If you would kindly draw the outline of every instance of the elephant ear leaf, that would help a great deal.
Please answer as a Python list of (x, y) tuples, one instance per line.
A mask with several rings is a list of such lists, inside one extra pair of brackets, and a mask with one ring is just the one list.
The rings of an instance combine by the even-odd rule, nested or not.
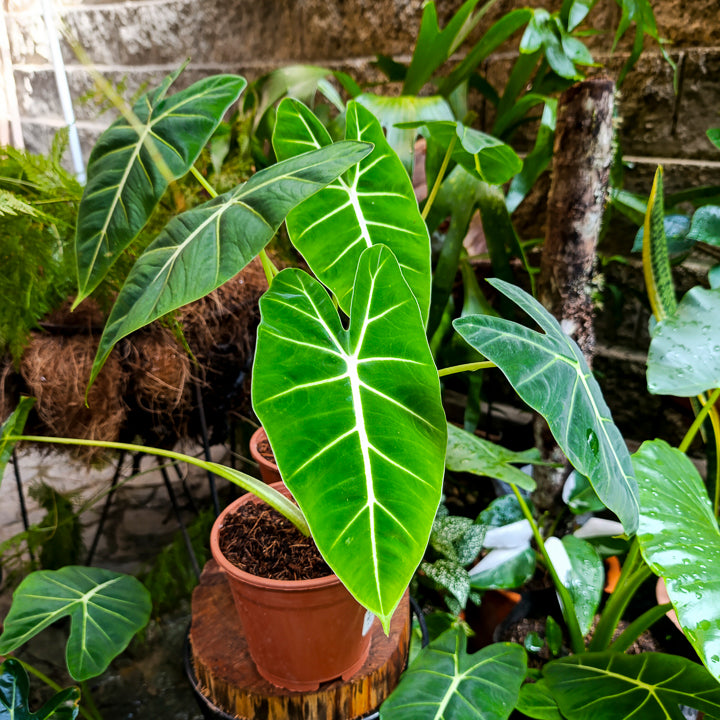
[[(290, 213), (287, 220), (288, 233), (293, 243), (304, 256), (317, 278), (335, 294), (343, 311), (349, 315), (354, 278), (360, 255), (368, 247), (382, 243), (392, 250), (399, 262), (403, 276), (414, 294), (422, 313), (423, 322), (427, 322), (430, 298), (430, 242), (427, 228), (419, 211), (411, 182), (398, 157), (385, 138), (381, 125), (371, 112), (352, 100), (348, 105), (346, 116), (346, 139), (373, 143), (374, 149), (360, 163)], [(287, 158), (330, 143), (330, 135), (309, 109), (296, 100), (285, 99), (279, 107), (273, 143), (278, 158)]]
[(472, 347), (497, 365), (523, 400), (545, 418), (556, 441), (573, 466), (590, 481), (602, 502), (618, 516), (627, 534), (634, 534), (638, 524), (638, 492), (629, 453), (620, 432), (614, 423), (599, 386), (576, 343), (563, 332), (557, 320), (529, 295), (515, 285), (496, 279), (490, 283), (528, 313), (545, 333), (540, 333), (505, 319), (488, 315), (467, 316), (454, 321), (454, 328)]
[(10, 720), (73, 720), (77, 717), (79, 710), (80, 690), (74, 686), (59, 692), (44, 704), (41, 709), (34, 713), (29, 710), (29, 686), (28, 675), (20, 662), (13, 658), (7, 658), (0, 667), (0, 718)]
[(151, 607), (150, 595), (143, 585), (134, 577), (95, 567), (68, 566), (55, 571), (36, 571), (27, 576), (14, 592), (12, 606), (5, 620), (3, 633), (0, 637), (0, 654), (4, 655), (19, 647), (42, 630), (63, 617), (69, 616), (71, 621), (66, 656), (68, 670), (73, 679), (80, 682), (101, 674), (149, 619)]
[(75, 250), (78, 279), (78, 291), (74, 308), (97, 287), (117, 259), (142, 229), (171, 181), (183, 176), (189, 171), (232, 103), (236, 101), (246, 86), (245, 78), (233, 75), (218, 75), (204, 79), (177, 93), (167, 97), (167, 92), (179, 73), (166, 79), (159, 89), (142, 97), (133, 107), (134, 123), (121, 116), (99, 138), (90, 156), (87, 170), (88, 180), (78, 211)]

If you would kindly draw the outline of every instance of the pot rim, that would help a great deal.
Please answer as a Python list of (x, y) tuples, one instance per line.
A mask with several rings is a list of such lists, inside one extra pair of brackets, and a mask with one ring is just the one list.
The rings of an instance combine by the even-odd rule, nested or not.
[[(316, 590), (342, 583), (334, 573), (323, 577), (306, 580), (278, 580), (255, 575), (242, 570), (230, 562), (221, 551), (219, 545), (219, 534), (225, 517), (247, 502), (263, 502), (251, 492), (248, 492), (231, 503), (222, 511), (213, 524), (210, 537), (210, 544), (212, 556), (223, 571), (241, 581), (251, 585), (281, 592), (299, 592)], [(271, 485), (275, 489), (291, 497), (289, 490), (282, 481)]]
[(267, 435), (263, 426), (261, 424), (253, 433), (250, 438), (249, 447), (251, 455), (258, 464), (263, 465), (272, 469), (278, 472), (278, 467), (276, 463), (270, 461), (266, 458), (258, 451), (257, 446), (262, 438), (267, 439)]

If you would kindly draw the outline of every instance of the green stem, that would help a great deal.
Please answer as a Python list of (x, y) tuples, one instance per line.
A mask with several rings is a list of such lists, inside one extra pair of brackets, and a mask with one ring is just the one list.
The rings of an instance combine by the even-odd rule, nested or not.
[(683, 440), (678, 448), (681, 452), (685, 453), (697, 433), (700, 429), (706, 417), (717, 400), (720, 395), (720, 387), (714, 389), (707, 401), (703, 403), (703, 406), (688, 430)]
[(517, 499), (523, 514), (530, 524), (534, 538), (555, 586), (557, 592), (560, 599), (562, 612), (570, 635), (570, 640), (573, 653), (578, 654), (585, 652), (584, 639), (578, 623), (573, 601), (568, 590), (561, 581), (547, 551), (540, 531), (524, 498), (515, 485), (510, 485)]
[(273, 279), (279, 272), (276, 266), (272, 262), (264, 249), (260, 251), (259, 255), (264, 272), (269, 286), (271, 285)]
[(639, 546), (635, 538), (627, 556), (618, 583), (606, 604), (589, 645), (589, 651), (602, 651), (607, 649), (628, 604), (642, 583), (652, 575), (652, 571), (644, 562), (640, 553)]
[(118, 442), (42, 436), (5, 436), (6, 442), (24, 442), (47, 443), (81, 446), (100, 447), (154, 455), (184, 462), (216, 474), (250, 492), (268, 504), (289, 520), (306, 536), (310, 536), (310, 530), (300, 508), (283, 495), (262, 481), (241, 472), (220, 464), (200, 459), (174, 451), (134, 444)]
[(664, 604), (655, 606), (651, 608), (641, 615), (635, 620), (620, 634), (616, 640), (609, 645), (608, 650), (615, 652), (624, 652), (648, 629), (665, 615), (668, 610), (672, 609), (672, 604), (668, 602)]
[(216, 198), (218, 194), (213, 187), (209, 184), (204, 176), (199, 172), (195, 166), (191, 166), (191, 172), (192, 174), (200, 184), (212, 198)]
[[(32, 665), (21, 659), (15, 656), (12, 657), (19, 662), (28, 673), (33, 675), (57, 693), (63, 691), (62, 687)], [(86, 720), (99, 720), (96, 716), (81, 706), (78, 706), (79, 712)]]
[(421, 214), (423, 221), (427, 218), (443, 180), (448, 165), (457, 140), (457, 135), (454, 135), (448, 147), (439, 171)]
[(96, 705), (92, 696), (88, 682), (80, 682), (83, 702), (87, 705), (88, 709), (97, 720), (103, 720), (102, 715)]
[(469, 363), (443, 368), (438, 370), (439, 377), (445, 376), (462, 372), (493, 368), (496, 367), (495, 363), (488, 361), (478, 361), (480, 362)]

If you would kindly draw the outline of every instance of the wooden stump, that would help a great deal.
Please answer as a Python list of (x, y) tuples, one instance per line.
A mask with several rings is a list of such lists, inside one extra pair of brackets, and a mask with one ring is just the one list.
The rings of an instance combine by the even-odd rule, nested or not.
[(258, 718), (265, 720), (350, 720), (366, 715), (376, 709), (396, 686), (406, 663), (410, 636), (409, 601), (407, 593), (392, 619), (390, 636), (386, 637), (378, 621), (373, 624), (370, 652), (364, 666), (348, 681), (338, 680), (321, 685), (318, 690), (306, 693), (291, 692), (272, 685), (259, 675), (249, 654), (242, 627), (236, 613), (228, 584), (216, 563), (211, 560), (206, 564), (192, 598), (192, 623), (190, 632), (191, 656), (200, 691), (209, 701), (227, 713), (251, 720)]

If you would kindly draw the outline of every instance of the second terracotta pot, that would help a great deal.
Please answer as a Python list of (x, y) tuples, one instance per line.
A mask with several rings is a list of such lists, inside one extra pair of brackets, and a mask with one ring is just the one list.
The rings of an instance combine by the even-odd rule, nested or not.
[(282, 481), (278, 467), (274, 460), (271, 460), (259, 451), (263, 443), (267, 443), (269, 448), (269, 443), (264, 428), (260, 427), (252, 434), (249, 443), (250, 453), (254, 460), (258, 463), (262, 480), (267, 484), (271, 484)]
[[(250, 654), (261, 676), (275, 685), (294, 691), (305, 692), (317, 689), (321, 683), (338, 678), (348, 679), (363, 666), (369, 651), (371, 622), (366, 622), (366, 611), (349, 593), (335, 575), (304, 581), (281, 581), (264, 578), (246, 573), (229, 562), (219, 550), (219, 533), (225, 517), (245, 502), (262, 502), (252, 495), (246, 494), (227, 507), (216, 520), (211, 533), (211, 553), (226, 575), (245, 634)], [(289, 496), (283, 482), (272, 486)]]

